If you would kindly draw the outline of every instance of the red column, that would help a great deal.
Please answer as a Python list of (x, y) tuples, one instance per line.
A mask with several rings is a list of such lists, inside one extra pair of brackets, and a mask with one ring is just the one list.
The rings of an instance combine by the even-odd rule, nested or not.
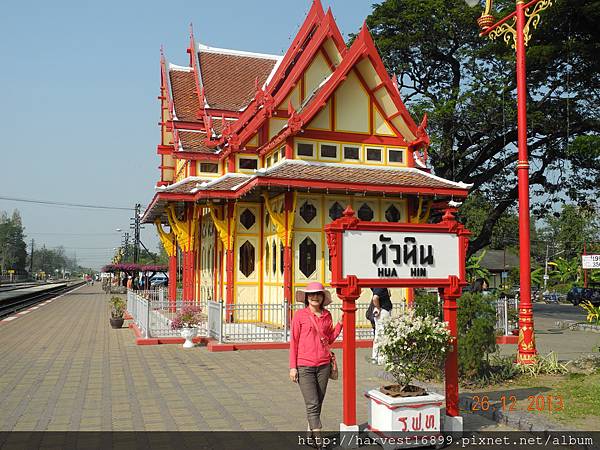
[[(232, 227), (236, 225), (229, 219), (233, 218), (234, 210), (234, 204), (230, 202), (227, 206), (226, 213), (228, 230), (230, 238), (230, 247), (226, 253), (226, 276), (227, 280), (226, 299), (226, 306), (233, 305), (234, 301), (234, 251), (235, 239), (233, 239), (233, 232)], [(232, 321), (231, 309), (229, 309), (230, 313), (226, 314), (227, 321)]]
[(343, 422), (345, 426), (353, 426), (357, 425), (356, 414), (356, 356), (355, 351), (356, 347), (355, 328), (356, 319), (355, 315), (356, 309), (355, 301), (360, 295), (361, 290), (357, 285), (357, 279), (353, 276), (348, 276), (349, 286), (342, 288), (337, 288), (337, 295), (342, 300), (343, 322), (343, 363), (342, 367), (343, 383)]
[(458, 341), (457, 318), (457, 309), (456, 300), (460, 294), (457, 295), (454, 290), (444, 289), (440, 289), (440, 294), (443, 298), (444, 321), (447, 322), (451, 337), (451, 347), (445, 362), (445, 382), (446, 404), (446, 414), (449, 416), (459, 416), (459, 401), (458, 378)]
[(516, 57), (518, 117), (518, 163), (517, 167), (519, 196), (519, 227), (520, 267), (519, 338), (517, 362), (523, 364), (531, 364), (536, 353), (534, 331), (533, 314), (531, 300), (530, 236), (529, 197), (529, 172), (527, 142), (526, 93), (526, 71), (524, 33), (525, 20), (523, 0), (517, 0), (516, 7), (516, 28), (517, 34)]

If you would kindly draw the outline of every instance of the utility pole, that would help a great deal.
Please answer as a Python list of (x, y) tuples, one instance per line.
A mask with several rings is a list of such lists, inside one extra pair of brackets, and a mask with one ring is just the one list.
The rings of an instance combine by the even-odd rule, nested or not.
[(34, 239), (32, 239), (31, 244), (31, 248), (30, 263), (30, 267), (29, 276), (32, 277), (33, 273), (33, 268), (34, 250)]
[(134, 230), (134, 246), (133, 250), (134, 254), (133, 255), (134, 263), (138, 262), (140, 250), (140, 231), (141, 227), (140, 224), (140, 220), (141, 204), (137, 203), (135, 205), (135, 214), (130, 225), (130, 229)]

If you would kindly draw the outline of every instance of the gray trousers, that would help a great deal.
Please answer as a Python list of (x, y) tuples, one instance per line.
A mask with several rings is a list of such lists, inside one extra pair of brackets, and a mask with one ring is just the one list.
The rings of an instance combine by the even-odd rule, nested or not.
[(307, 413), (307, 419), (311, 430), (323, 428), (320, 418), (321, 410), (326, 391), (330, 373), (330, 363), (319, 366), (298, 366), (298, 383), (305, 402)]

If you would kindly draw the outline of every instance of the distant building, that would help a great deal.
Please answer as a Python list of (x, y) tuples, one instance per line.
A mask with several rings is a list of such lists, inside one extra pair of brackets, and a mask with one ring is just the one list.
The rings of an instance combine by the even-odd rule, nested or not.
[[(507, 276), (511, 269), (518, 268), (519, 266), (519, 256), (507, 250), (485, 250), (485, 253), (480, 264), (484, 268), (488, 270), (491, 274), (490, 278), (488, 279), (489, 287), (492, 288), (498, 288), (506, 282), (502, 278), (503, 271)], [(480, 256), (481, 252), (478, 253)]]
[[(324, 12), (320, 2), (316, 0), (284, 56), (207, 47), (191, 37), (186, 65), (174, 65), (161, 58), (159, 171), (156, 192), (142, 220), (157, 223), (159, 235), (170, 257), (169, 296), (175, 296), (178, 258), (182, 267), (183, 298), (189, 300), (221, 299), (227, 303), (276, 304), (292, 300), (294, 290), (312, 281), (330, 282), (329, 253), (323, 228), (351, 205), (360, 220), (425, 223), (433, 210), (445, 208), (451, 199), (462, 201), (471, 186), (432, 175), (427, 167), (428, 138), (425, 119), (419, 127), (404, 107), (396, 81), (389, 76), (366, 26), (359, 32), (351, 46), (347, 47), (330, 11)], [(405, 289), (397, 289), (392, 297), (396, 303), (410, 295)], [(369, 297), (369, 290), (363, 290), (363, 302)]]

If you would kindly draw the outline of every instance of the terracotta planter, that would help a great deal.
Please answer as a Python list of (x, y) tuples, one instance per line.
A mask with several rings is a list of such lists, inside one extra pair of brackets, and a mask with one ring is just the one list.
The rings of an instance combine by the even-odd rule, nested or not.
[(114, 318), (112, 317), (109, 319), (110, 323), (110, 324), (113, 329), (117, 329), (122, 328), (124, 322), (124, 318), (123, 317), (119, 318)]
[[(404, 433), (413, 435), (417, 434), (433, 438), (441, 435), (442, 430), (441, 415), (440, 411), (445, 400), (443, 396), (436, 393), (425, 393), (421, 395), (407, 397), (403, 396), (392, 397), (384, 393), (379, 389), (372, 389), (364, 394), (369, 400), (368, 411), (368, 430), (375, 436), (399, 436)], [(409, 445), (397, 445), (393, 448), (399, 448), (421, 446), (431, 446), (430, 442), (419, 445), (413, 444)], [(390, 386), (386, 386), (389, 391)]]

